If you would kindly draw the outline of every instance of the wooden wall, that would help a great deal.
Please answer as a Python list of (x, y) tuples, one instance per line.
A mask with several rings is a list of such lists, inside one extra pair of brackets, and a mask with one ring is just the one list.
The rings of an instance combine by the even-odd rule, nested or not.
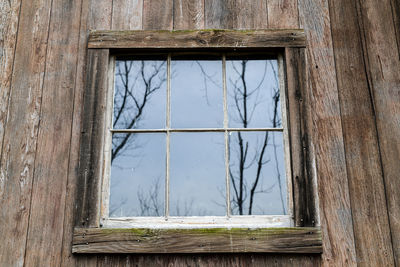
[[(7, 266), (214, 266), (389, 266), (400, 265), (400, 0), (121, 0), (1, 0), (0, 5), (0, 195), (0, 266)], [(304, 28), (309, 42), (307, 50), (309, 95), (312, 104), (309, 108), (313, 133), (314, 170), (318, 178), (320, 213), (324, 252), (321, 256), (297, 255), (243, 254), (72, 256), (71, 242), (74, 219), (73, 213), (76, 188), (87, 35), (89, 29), (141, 30), (158, 29), (200, 29), (205, 28), (253, 29), (262, 28)]]

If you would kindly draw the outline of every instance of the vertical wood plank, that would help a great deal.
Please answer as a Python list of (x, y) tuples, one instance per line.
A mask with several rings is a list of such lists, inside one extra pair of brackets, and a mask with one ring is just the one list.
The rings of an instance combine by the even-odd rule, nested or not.
[(51, 0), (39, 0), (22, 2), (14, 64), (10, 97), (10, 104), (8, 108), (9, 116), (4, 134), (3, 149), (2, 153), (0, 174), (3, 192), (0, 201), (1, 212), (0, 217), (0, 235), (3, 243), (0, 247), (1, 265), (6, 266), (22, 266), (24, 262), (24, 257), (28, 225), (32, 186), (34, 171), (38, 126), (39, 128), (42, 89), (45, 66), (49, 20), (50, 20)]
[[(396, 34), (397, 44), (397, 48), (399, 51), (399, 57), (400, 55), (400, 0), (391, 0), (391, 4), (393, 16), (393, 20), (395, 28)], [(400, 61), (400, 58), (399, 59)]]
[(346, 151), (346, 161), (353, 214), (355, 240), (356, 244), (357, 260), (359, 266), (393, 266), (394, 263), (384, 186), (380, 161), (379, 146), (374, 118), (374, 112), (368, 86), (368, 80), (365, 69), (362, 50), (361, 37), (358, 24), (356, 4), (348, 1), (330, 1), (330, 15), (338, 85), (345, 147)]
[[(43, 263), (50, 259), (59, 259), (59, 252), (61, 247), (65, 189), (69, 149), (70, 133), (70, 124), (72, 115), (75, 68), (79, 26), (80, 4), (60, 7), (61, 3), (55, 1), (52, 16), (52, 21), (49, 38), (50, 42), (46, 64), (46, 74), (44, 83), (41, 116), (41, 125), (39, 132), (31, 213), (26, 258), (26, 264)], [(77, 20), (75, 24), (70, 21), (63, 21), (63, 19)], [(43, 225), (47, 225), (47, 231), (42, 232)], [(60, 75), (59, 69), (64, 70)], [(63, 15), (58, 12), (65, 12)]]
[(98, 266), (156, 266), (194, 266), (200, 267), (215, 266), (228, 267), (256, 266), (254, 267), (274, 266), (278, 267), (289, 266), (317, 267), (321, 265), (319, 256), (287, 255), (265, 254), (254, 254), (250, 253), (242, 254), (195, 254), (191, 255), (155, 254), (151, 256), (145, 256), (137, 254), (129, 255), (119, 255), (117, 256), (111, 255), (104, 256), (104, 261)]
[(364, 1), (358, 1), (359, 8), (360, 24), (364, 47), (364, 55), (372, 98), (375, 111), (377, 129), (379, 141), (379, 146), (383, 170), (391, 231), (395, 261), (397, 265), (400, 265), (400, 208), (399, 210), (400, 196), (399, 192), (400, 184), (399, 174), (400, 172), (400, 166), (399, 162), (400, 154), (400, 103), (399, 99), (400, 93), (400, 68), (399, 51), (397, 46), (395, 25), (393, 20), (390, 0), (376, 2), (369, 0)]
[(268, 0), (268, 24), (269, 28), (274, 29), (294, 28), (298, 28), (299, 24), (299, 17), (298, 10), (297, 1), (289, 0)]
[(288, 103), (291, 159), (292, 165), (294, 205), (295, 205), (294, 216), (295, 226), (299, 227), (314, 226), (318, 223), (315, 202), (314, 174), (312, 172), (312, 165), (310, 131), (311, 133), (309, 111), (310, 103), (307, 92), (309, 89), (307, 86), (307, 67), (305, 57), (305, 49), (286, 49), (285, 54), (286, 62), (287, 84), (287, 93), (288, 99), (285, 101)]
[(205, 27), (204, 22), (204, 0), (174, 0), (174, 29), (178, 30), (189, 29), (202, 29)]
[(235, 0), (205, 0), (205, 27), (215, 29), (233, 29), (236, 23), (237, 12), (235, 9)]
[(79, 199), (76, 206), (77, 215), (76, 220), (76, 225), (80, 225), (84, 227), (99, 227), (100, 202), (99, 198), (103, 165), (103, 151), (104, 139), (106, 98), (108, 86), (107, 80), (108, 74), (109, 49), (89, 49), (87, 56), (86, 80), (84, 96), (83, 120), (80, 153), (79, 170), (78, 193)]
[[(0, 2), (0, 73), (2, 74), (0, 82), (0, 158), (1, 156), (1, 150), (3, 146), (3, 141), (5, 125), (7, 120), (7, 115), (9, 100), (12, 76), (12, 72), (14, 63), (16, 42), (17, 42), (18, 23), (21, 4), (21, 0), (14, 0), (12, 1), (4, 1)], [(2, 194), (4, 186), (4, 180), (0, 178), (0, 199)]]
[(250, 1), (246, 0), (236, 0), (235, 7), (235, 26), (234, 24), (235, 29), (264, 29), (268, 28), (267, 1), (261, 0)]
[(321, 212), (321, 223), (324, 251), (322, 255), (325, 266), (356, 266), (356, 258), (352, 216), (346, 166), (343, 136), (342, 130), (334, 59), (331, 35), (328, 4), (326, 0), (316, 2), (311, 0), (298, 0), (301, 20), (304, 24), (308, 43), (308, 67), (310, 71), (310, 83), (309, 98), (312, 104), (313, 112), (313, 137), (315, 148), (319, 197)]
[[(79, 41), (79, 50), (77, 56), (77, 73), (75, 79), (74, 109), (73, 113), (72, 122), (71, 137), (70, 152), (68, 168), (68, 177), (66, 189), (66, 202), (64, 214), (63, 239), (61, 262), (61, 266), (76, 266), (83, 262), (82, 257), (73, 257), (71, 252), (72, 250), (72, 240), (74, 224), (74, 212), (76, 203), (78, 198), (76, 194), (77, 188), (79, 157), (79, 150), (81, 130), (81, 122), (83, 99), (84, 77), (86, 66), (87, 40), (87, 25), (90, 3), (89, 1), (82, 1), (81, 14), (80, 22), (81, 21)], [(88, 266), (93, 266), (97, 262), (92, 260), (93, 264), (84, 264)]]
[(173, 27), (173, 0), (144, 0), (143, 7), (143, 30), (171, 30)]
[(76, 72), (76, 65), (80, 25), (81, 0), (67, 3), (61, 0), (53, 0), (49, 33), (49, 42), (47, 50), (45, 73), (43, 84), (40, 118), (40, 124), (36, 152), (35, 166), (27, 243), (25, 258), (25, 266), (41, 265), (46, 266), (56, 266), (60, 265), (66, 190), (71, 133), (71, 124), (73, 111), (74, 91), (74, 84)]
[(142, 18), (143, 4), (143, 0), (114, 0), (112, 8), (112, 24), (111, 28), (114, 30), (138, 30), (142, 29)]
[(64, 220), (62, 253), (61, 266), (97, 266), (97, 256), (76, 257), (72, 255), (72, 243), (73, 229), (75, 225), (81, 225), (76, 209), (77, 202), (81, 197), (79, 194), (79, 162), (81, 138), (82, 127), (84, 92), (86, 81), (86, 68), (88, 63), (87, 59), (87, 32), (91, 29), (111, 29), (112, 7), (112, 1), (106, 0), (93, 0), (89, 1), (82, 1), (80, 25), (79, 50), (77, 56), (77, 73), (75, 79), (74, 109), (73, 113), (70, 152), (70, 157), (68, 167), (68, 182), (66, 188), (66, 200)]

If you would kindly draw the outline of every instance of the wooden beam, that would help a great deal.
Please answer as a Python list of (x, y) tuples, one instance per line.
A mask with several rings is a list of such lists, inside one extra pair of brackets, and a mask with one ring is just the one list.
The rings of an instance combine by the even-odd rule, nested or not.
[(166, 31), (91, 31), (89, 37), (88, 48), (140, 48), (165, 49), (216, 48), (246, 48), (291, 47), (305, 47), (305, 38), (304, 31), (300, 30), (214, 30)]
[(310, 155), (310, 130), (307, 124), (310, 119), (307, 110), (310, 106), (310, 101), (307, 96), (307, 92), (308, 88), (306, 82), (307, 79), (306, 74), (307, 68), (305, 60), (305, 49), (290, 48), (285, 50), (287, 82), (287, 97), (286, 101), (288, 106), (290, 139), (290, 148), (291, 152), (293, 184), (294, 208), (294, 216), (295, 226), (300, 227), (312, 227), (317, 225), (317, 213), (315, 205), (314, 179), (311, 168), (311, 164), (312, 159)]
[(224, 228), (196, 229), (118, 229), (96, 228), (75, 228), (73, 240), (73, 253), (211, 253), (241, 253), (246, 252), (311, 253), (322, 253), (322, 247), (320, 228), (273, 228), (259, 229), (237, 228), (228, 229)]
[(87, 55), (86, 84), (84, 94), (84, 107), (82, 119), (80, 156), (79, 171), (79, 177), (77, 191), (78, 200), (75, 206), (75, 225), (91, 227), (99, 227), (99, 221), (100, 207), (99, 200), (102, 174), (104, 135), (106, 127), (105, 124), (105, 118), (106, 98), (108, 87), (107, 79), (108, 75), (109, 50), (105, 49), (89, 50)]

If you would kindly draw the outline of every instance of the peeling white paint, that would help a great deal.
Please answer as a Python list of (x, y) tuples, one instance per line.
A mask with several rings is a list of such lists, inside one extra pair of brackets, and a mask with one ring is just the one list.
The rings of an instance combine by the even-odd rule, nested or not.
[(291, 217), (288, 215), (267, 215), (263, 216), (257, 215), (252, 216), (234, 216), (230, 217), (222, 216), (204, 216), (182, 217), (132, 217), (110, 218), (102, 221), (102, 226), (105, 228), (139, 228), (162, 229), (190, 229), (213, 228), (225, 228), (229, 229), (234, 228), (244, 228), (248, 229), (267, 228), (291, 227)]

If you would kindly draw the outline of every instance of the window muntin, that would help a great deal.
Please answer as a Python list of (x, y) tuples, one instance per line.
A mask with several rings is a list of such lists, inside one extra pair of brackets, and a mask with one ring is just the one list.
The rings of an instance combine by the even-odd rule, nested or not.
[[(113, 151), (118, 138), (129, 136), (128, 140), (141, 139), (150, 139), (142, 144), (125, 148), (125, 154), (131, 155), (111, 156), (111, 164), (109, 218), (124, 217), (158, 216), (162, 217), (183, 216), (284, 215), (291, 212), (288, 208), (287, 180), (284, 160), (283, 143), (287, 142), (282, 124), (282, 117), (280, 97), (284, 90), (280, 90), (279, 69), (278, 58), (272, 59), (268, 56), (256, 59), (243, 57), (227, 58), (222, 55), (218, 58), (203, 60), (201, 55), (187, 59), (181, 57), (175, 60), (174, 56), (168, 55), (166, 60), (124, 59), (116, 61), (113, 120), (113, 126), (111, 130)], [(127, 113), (128, 118), (135, 118), (140, 112), (140, 118), (128, 127), (115, 127), (118, 110), (122, 105), (120, 92), (125, 90), (127, 85), (129, 90), (140, 87), (144, 92), (151, 92), (142, 110), (131, 108)], [(191, 175), (185, 173), (179, 166), (183, 160), (191, 160), (195, 162), (198, 157), (209, 164), (188, 164)], [(138, 66), (135, 74), (123, 75), (117, 70), (131, 65)], [(126, 178), (121, 176), (124, 172), (134, 178), (135, 182), (127, 182)], [(187, 120), (189, 112), (192, 106), (195, 115), (193, 120)], [(146, 93), (136, 94), (129, 92), (130, 97), (146, 97)], [(207, 149), (215, 153), (211, 158), (203, 155)], [(141, 107), (138, 100), (132, 99), (131, 106)], [(156, 172), (153, 179), (149, 179), (149, 171)], [(189, 181), (198, 181), (189, 184), (186, 191), (183, 185)], [(275, 174), (274, 182), (269, 181), (271, 172)], [(195, 86), (185, 90), (191, 80)], [(123, 79), (133, 80), (131, 87)], [(181, 148), (191, 146), (191, 150), (186, 152)], [(150, 147), (157, 147), (158, 151), (151, 151)], [(190, 99), (189, 105), (181, 98)], [(212, 173), (203, 170), (218, 169)], [(151, 170), (139, 171), (147, 166)], [(203, 207), (214, 207), (208, 211)], [(247, 94), (246, 102), (242, 95)], [(211, 201), (205, 204), (211, 195)], [(240, 182), (241, 175), (244, 180)]]

